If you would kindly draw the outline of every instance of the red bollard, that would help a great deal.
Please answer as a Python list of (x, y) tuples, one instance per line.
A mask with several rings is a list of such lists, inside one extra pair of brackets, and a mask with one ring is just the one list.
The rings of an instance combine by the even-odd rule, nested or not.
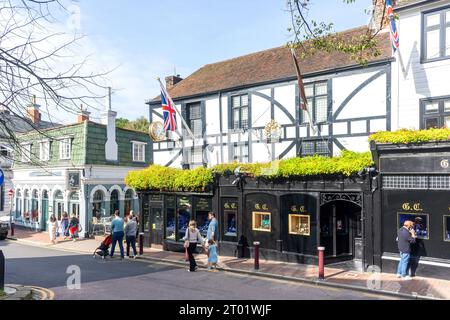
[(14, 235), (15, 224), (13, 223), (12, 222), (10, 227), (11, 229), (11, 237), (15, 236)]
[(255, 242), (253, 243), (254, 247), (254, 268), (255, 270), (259, 270), (259, 256), (260, 242)]
[(140, 233), (139, 236), (139, 254), (142, 255), (143, 255), (144, 251), (144, 233)]
[(321, 280), (325, 279), (324, 266), (324, 255), (325, 247), (318, 247), (319, 266), (319, 279)]

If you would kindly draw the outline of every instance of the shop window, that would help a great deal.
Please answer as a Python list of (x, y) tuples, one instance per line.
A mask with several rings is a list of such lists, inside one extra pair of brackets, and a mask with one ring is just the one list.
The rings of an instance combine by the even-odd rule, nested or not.
[(265, 212), (253, 212), (253, 216), (252, 221), (253, 230), (256, 231), (271, 232), (271, 213)]
[(182, 239), (185, 236), (188, 225), (191, 218), (192, 205), (189, 197), (179, 197), (178, 200), (178, 240)]
[(210, 221), (208, 219), (208, 215), (210, 211), (211, 213), (212, 206), (211, 199), (205, 198), (197, 198), (195, 202), (196, 202), (195, 207), (195, 213), (197, 225), (197, 227), (203, 237), (206, 237)]
[(289, 234), (295, 235), (306, 236), (310, 236), (310, 216), (308, 215), (304, 215), (290, 214), (289, 217)]
[(399, 213), (398, 216), (398, 229), (403, 225), (405, 221), (410, 221), (414, 222), (414, 227), (416, 234), (417, 238), (420, 239), (428, 240), (429, 238), (429, 218), (427, 214), (417, 214), (403, 213)]
[(444, 241), (450, 242), (450, 215), (445, 215), (444, 218)]
[(166, 211), (166, 239), (172, 240), (176, 240), (175, 229), (175, 209), (173, 208), (167, 208)]

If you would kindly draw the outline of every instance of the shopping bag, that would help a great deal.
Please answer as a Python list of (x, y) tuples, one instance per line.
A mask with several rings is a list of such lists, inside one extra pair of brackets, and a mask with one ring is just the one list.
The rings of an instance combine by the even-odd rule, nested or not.
[(185, 258), (184, 256), (185, 262), (189, 261), (188, 249), (186, 247), (185, 250)]

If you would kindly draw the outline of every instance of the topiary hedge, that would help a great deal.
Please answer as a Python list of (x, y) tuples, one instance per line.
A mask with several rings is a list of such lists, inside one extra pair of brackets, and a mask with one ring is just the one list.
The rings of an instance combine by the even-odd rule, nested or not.
[(195, 191), (199, 192), (203, 191), (214, 182), (214, 175), (226, 175), (233, 174), (236, 169), (240, 166), (240, 172), (245, 173), (254, 178), (278, 179), (283, 178), (285, 179), (306, 176), (327, 175), (334, 175), (338, 174), (349, 176), (358, 172), (364, 168), (373, 165), (373, 163), (370, 152), (362, 153), (347, 151), (343, 151), (341, 156), (331, 158), (320, 156), (316, 156), (301, 158), (295, 158), (267, 163), (242, 164), (238, 163), (221, 164), (209, 169), (202, 167), (190, 170), (186, 170), (164, 167), (157, 165), (153, 165), (146, 169), (139, 171), (131, 171), (127, 176), (125, 180), (126, 184), (138, 190), (181, 191)]
[(385, 131), (387, 132), (380, 132), (373, 134), (369, 137), (369, 141), (373, 141), (379, 143), (407, 144), (411, 144), (418, 143), (434, 141), (446, 141), (450, 140), (450, 128), (443, 128), (439, 129), (431, 128), (433, 129), (421, 130), (415, 130), (403, 129), (393, 132)]

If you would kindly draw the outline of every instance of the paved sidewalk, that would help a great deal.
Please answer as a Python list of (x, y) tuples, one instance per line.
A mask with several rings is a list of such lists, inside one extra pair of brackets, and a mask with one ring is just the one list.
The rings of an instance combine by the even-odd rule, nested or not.
[[(318, 280), (318, 266), (260, 260), (260, 270), (254, 271), (254, 259), (240, 259), (222, 256), (219, 260), (218, 269), (225, 271), (295, 281), (299, 281), (324, 285), (379, 293), (394, 294), (406, 298), (413, 298), (450, 299), (450, 281), (429, 278), (417, 277), (410, 281), (399, 280), (394, 274), (372, 274), (329, 267), (325, 267), (325, 280)], [(22, 242), (56, 249), (87, 253), (93, 253), (104, 237), (75, 241), (62, 241), (55, 245), (50, 244), (48, 233), (38, 233), (21, 229), (16, 229), (15, 238)], [(145, 248), (144, 254), (140, 259), (169, 262), (187, 266), (182, 252), (168, 252), (155, 249)], [(196, 258), (198, 265), (202, 268), (206, 267), (207, 259), (204, 254), (198, 254)]]

